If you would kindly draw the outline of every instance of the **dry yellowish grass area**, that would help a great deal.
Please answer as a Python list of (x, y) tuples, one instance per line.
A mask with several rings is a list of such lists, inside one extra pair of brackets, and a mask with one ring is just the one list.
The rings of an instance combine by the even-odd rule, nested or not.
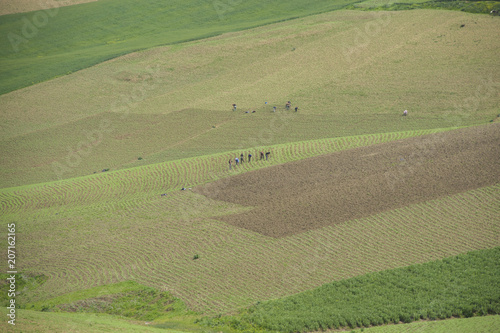
[(55, 8), (74, 5), (82, 3), (93, 2), (99, 0), (2, 0), (0, 3), (0, 15), (3, 15), (19, 13)]

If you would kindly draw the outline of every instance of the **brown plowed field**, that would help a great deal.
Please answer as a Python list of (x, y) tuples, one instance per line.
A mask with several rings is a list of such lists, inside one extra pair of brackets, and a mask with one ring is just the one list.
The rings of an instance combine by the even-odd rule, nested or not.
[(211, 198), (256, 208), (248, 212), (217, 218), (233, 225), (273, 237), (282, 237), (321, 227), (371, 215), (383, 211), (402, 207), (407, 205), (490, 185), (500, 182), (500, 123), (484, 126), (462, 129), (349, 150), (250, 172), (199, 187), (194, 190)]

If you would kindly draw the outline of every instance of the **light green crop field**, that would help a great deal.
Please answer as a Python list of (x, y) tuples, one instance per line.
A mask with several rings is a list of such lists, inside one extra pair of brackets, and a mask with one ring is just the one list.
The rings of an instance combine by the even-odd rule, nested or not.
[[(498, 95), (500, 73), (497, 58), (499, 42), (494, 31), (500, 30), (500, 20), (488, 16), (444, 11), (423, 10), (419, 11), (379, 12), (337, 11), (188, 43), (131, 54), (70, 75), (0, 96), (2, 118), (0, 144), (3, 154), (0, 163), (1, 187), (7, 187), (88, 175), (108, 168), (113, 170), (158, 162), (259, 146), (324, 138), (474, 125), (492, 121), (499, 114)], [(283, 110), (287, 100), (300, 109), (297, 114)], [(408, 108), (410, 116), (402, 119), (401, 112)], [(231, 103), (237, 103), (237, 112), (231, 112)], [(272, 106), (279, 107), (275, 115)]]
[(496, 315), (494, 316), (478, 317), (436, 321), (424, 321), (401, 325), (390, 325), (382, 327), (376, 327), (352, 330), (352, 332), (359, 333), (361, 332), (372, 333), (447, 333), (451, 332), (458, 333), (494, 333), (498, 332), (500, 325), (500, 316)]

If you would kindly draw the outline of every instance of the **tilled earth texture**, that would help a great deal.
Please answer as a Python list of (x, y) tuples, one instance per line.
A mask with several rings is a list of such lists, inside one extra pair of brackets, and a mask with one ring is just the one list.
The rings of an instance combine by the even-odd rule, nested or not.
[(230, 224), (276, 238), (296, 234), (309, 230), (368, 216), (380, 212), (477, 188), (500, 183), (500, 124), (491, 124), (484, 126), (467, 128), (349, 150), (245, 173), (198, 187), (194, 190), (210, 198), (253, 207), (251, 211), (216, 218)]

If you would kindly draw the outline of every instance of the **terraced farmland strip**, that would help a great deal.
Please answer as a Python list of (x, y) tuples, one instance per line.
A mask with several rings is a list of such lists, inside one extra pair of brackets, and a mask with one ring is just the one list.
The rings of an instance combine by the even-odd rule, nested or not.
[[(0, 209), (4, 214), (33, 209), (66, 205), (76, 206), (97, 203), (105, 204), (117, 200), (143, 199), (149, 195), (171, 192), (177, 190), (183, 186), (191, 186), (226, 177), (231, 174), (227, 170), (227, 160), (239, 155), (239, 150), (231, 153), (226, 153), (163, 163), (108, 173), (50, 183), (5, 189), (0, 190)], [(255, 161), (251, 165), (245, 164), (243, 169), (234, 170), (233, 174), (245, 171), (255, 170), (279, 163), (283, 163), (357, 147), (442, 131), (447, 129), (439, 129), (426, 131), (377, 134), (357, 137), (338, 138), (326, 139), (331, 145), (322, 145), (323, 139), (311, 141), (256, 148), (255, 151), (265, 150), (272, 151), (271, 160), (267, 163), (257, 162), (257, 152), (254, 156)], [(283, 158), (277, 161), (273, 159), (274, 154)], [(284, 153), (291, 150), (296, 153), (290, 154)]]
[[(192, 207), (198, 203), (199, 195), (188, 191), (171, 191), (166, 198), (154, 193), (132, 194), (126, 202), (91, 202), (89, 206), (69, 205), (63, 209), (53, 207), (22, 211), (2, 217), (15, 219), (20, 228), (19, 236), (27, 240), (19, 243), (23, 259), (19, 268), (33, 273), (44, 272), (50, 280), (30, 297), (42, 299), (123, 279), (133, 279), (147, 285), (169, 290), (176, 296), (183, 298), (193, 309), (210, 313), (230, 311), (261, 301), (307, 290), (329, 282), (367, 273), (441, 258), (472, 250), (499, 246), (500, 214), (497, 204), (500, 198), (500, 185), (491, 186), (425, 202), (332, 226), (278, 239), (268, 237), (220, 222), (217, 217), (239, 207), (227, 205), (220, 209), (221, 202), (211, 201), (186, 217), (180, 212), (173, 211), (175, 207)], [(123, 188), (132, 192), (134, 186), (131, 180)], [(201, 259), (193, 260), (193, 254), (199, 254)], [(107, 252), (96, 259), (96, 253)], [(133, 173), (127, 171), (126, 176), (130, 178)], [(334, 144), (339, 140), (325, 140)], [(57, 230), (57, 235), (51, 235), (53, 230)], [(88, 249), (79, 248), (83, 243)], [(216, 160), (211, 165), (218, 167)]]

